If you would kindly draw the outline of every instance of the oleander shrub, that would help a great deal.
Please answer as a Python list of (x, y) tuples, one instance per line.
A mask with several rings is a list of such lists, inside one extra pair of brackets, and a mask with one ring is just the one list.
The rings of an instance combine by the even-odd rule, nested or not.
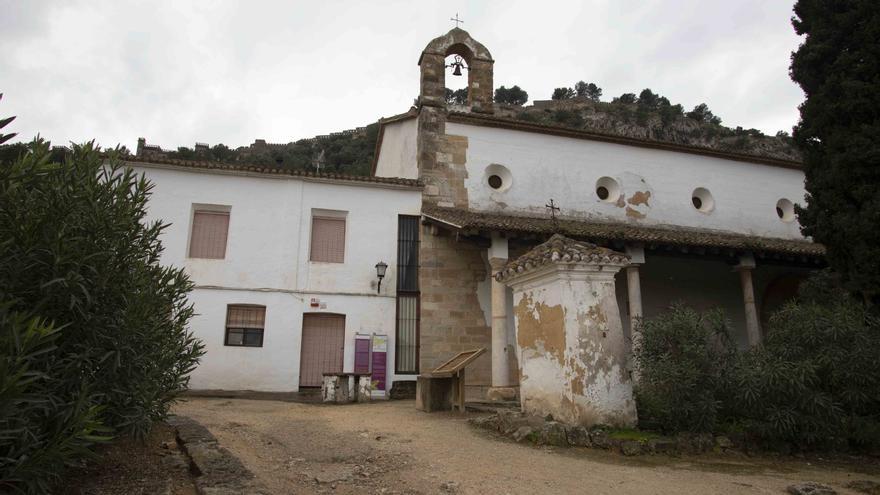
[(730, 340), (728, 327), (721, 312), (699, 313), (680, 304), (642, 323), (642, 344), (637, 353), (640, 377), (635, 389), (640, 427), (667, 432), (715, 432), (736, 435), (742, 440), (772, 448), (877, 450), (880, 446), (880, 320), (872, 308), (843, 291), (836, 276), (824, 271), (815, 274), (802, 285), (798, 296), (772, 315), (765, 329), (765, 338), (760, 346), (737, 352)]
[(735, 396), (733, 412), (747, 432), (765, 443), (785, 442), (800, 448), (880, 448), (880, 321), (863, 302), (852, 299), (835, 285), (827, 274), (820, 273), (804, 285), (797, 300), (788, 303), (771, 317), (762, 346), (751, 351), (736, 365)]
[(675, 304), (667, 312), (641, 322), (641, 344), (635, 352), (639, 378), (635, 391), (640, 427), (670, 433), (685, 431), (694, 432), (709, 432), (715, 429), (723, 410), (724, 397), (729, 387), (730, 379), (729, 374), (736, 355), (735, 349), (730, 340), (730, 326), (723, 312), (716, 310), (700, 313), (682, 304)]
[(105, 157), (92, 143), (73, 147), (61, 164), (52, 161), (48, 143), (37, 138), (23, 155), (11, 163), (0, 163), (0, 358), (0, 492), (45, 493), (63, 472), (63, 468), (88, 456), (94, 444), (119, 434), (145, 436), (153, 422), (164, 417), (176, 396), (187, 387), (189, 377), (204, 349), (186, 328), (194, 310), (186, 298), (193, 285), (181, 270), (159, 264), (162, 247), (158, 237), (166, 226), (160, 222), (147, 220), (146, 211), (152, 185), (123, 166), (113, 151)]

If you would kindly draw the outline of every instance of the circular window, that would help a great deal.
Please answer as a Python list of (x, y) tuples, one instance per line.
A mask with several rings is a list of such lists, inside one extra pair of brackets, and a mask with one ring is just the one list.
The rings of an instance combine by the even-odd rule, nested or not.
[(497, 175), (493, 174), (488, 177), (488, 185), (494, 189), (499, 189), (503, 185), (503, 181), (501, 177)]
[(777, 202), (776, 207), (776, 211), (777, 215), (782, 221), (787, 223), (791, 222), (795, 220), (794, 204), (790, 200), (783, 198)]
[(708, 213), (714, 210), (714, 200), (709, 190), (701, 187), (694, 190), (692, 194), (692, 203), (695, 209), (703, 213)]
[(619, 198), (621, 194), (621, 188), (618, 182), (614, 179), (610, 177), (602, 177), (596, 182), (595, 190), (597, 197), (604, 202), (615, 203)]
[(509, 189), (512, 184), (512, 176), (509, 170), (505, 166), (498, 164), (491, 164), (485, 168), (484, 181), (493, 191), (503, 192)]

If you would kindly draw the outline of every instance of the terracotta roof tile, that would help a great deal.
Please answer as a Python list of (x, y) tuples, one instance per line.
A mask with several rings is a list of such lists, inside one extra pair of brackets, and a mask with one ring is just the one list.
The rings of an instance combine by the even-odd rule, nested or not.
[[(821, 244), (805, 240), (795, 240), (752, 236), (716, 231), (686, 228), (651, 227), (631, 224), (589, 221), (569, 218), (559, 218), (556, 232), (573, 237), (601, 241), (622, 241), (664, 245), (695, 246), (709, 248), (742, 250), (812, 257), (821, 257), (825, 255), (825, 247)], [(482, 212), (453, 208), (425, 206), (422, 213), (426, 217), (460, 230), (497, 231), (526, 234), (550, 234), (555, 232), (549, 219), (500, 213)]]
[(625, 254), (587, 242), (575, 240), (555, 233), (549, 240), (533, 248), (518, 258), (507, 263), (495, 276), (496, 280), (501, 281), (511, 278), (519, 274), (523, 274), (550, 263), (561, 264), (591, 263), (596, 264), (621, 266), (629, 263), (629, 256)]
[(140, 157), (124, 157), (123, 162), (133, 163), (156, 164), (189, 169), (204, 170), (213, 170), (288, 176), (307, 179), (309, 178), (343, 182), (355, 182), (393, 185), (416, 188), (423, 187), (421, 180), (330, 173), (317, 173), (308, 171), (287, 169), (255, 164), (184, 160), (164, 158)]

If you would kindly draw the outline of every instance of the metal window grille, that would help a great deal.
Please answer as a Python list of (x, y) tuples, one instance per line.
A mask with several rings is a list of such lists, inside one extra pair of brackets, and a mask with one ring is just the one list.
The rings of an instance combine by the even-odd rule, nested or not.
[(401, 292), (419, 292), (418, 278), (419, 258), (419, 217), (401, 215), (399, 218), (398, 241), (397, 286), (397, 290)]
[(398, 225), (397, 302), (395, 352), (395, 372), (401, 374), (415, 374), (419, 372), (419, 339), (420, 309), (419, 276), (419, 239), (420, 217), (416, 216), (400, 215)]

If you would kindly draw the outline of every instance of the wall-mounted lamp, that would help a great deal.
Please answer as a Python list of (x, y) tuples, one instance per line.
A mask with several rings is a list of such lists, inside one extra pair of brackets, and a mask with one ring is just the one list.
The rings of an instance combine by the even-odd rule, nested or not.
[(376, 270), (378, 279), (377, 289), (377, 293), (381, 293), (381, 284), (382, 280), (385, 276), (388, 265), (382, 261), (381, 261), (375, 265)]

